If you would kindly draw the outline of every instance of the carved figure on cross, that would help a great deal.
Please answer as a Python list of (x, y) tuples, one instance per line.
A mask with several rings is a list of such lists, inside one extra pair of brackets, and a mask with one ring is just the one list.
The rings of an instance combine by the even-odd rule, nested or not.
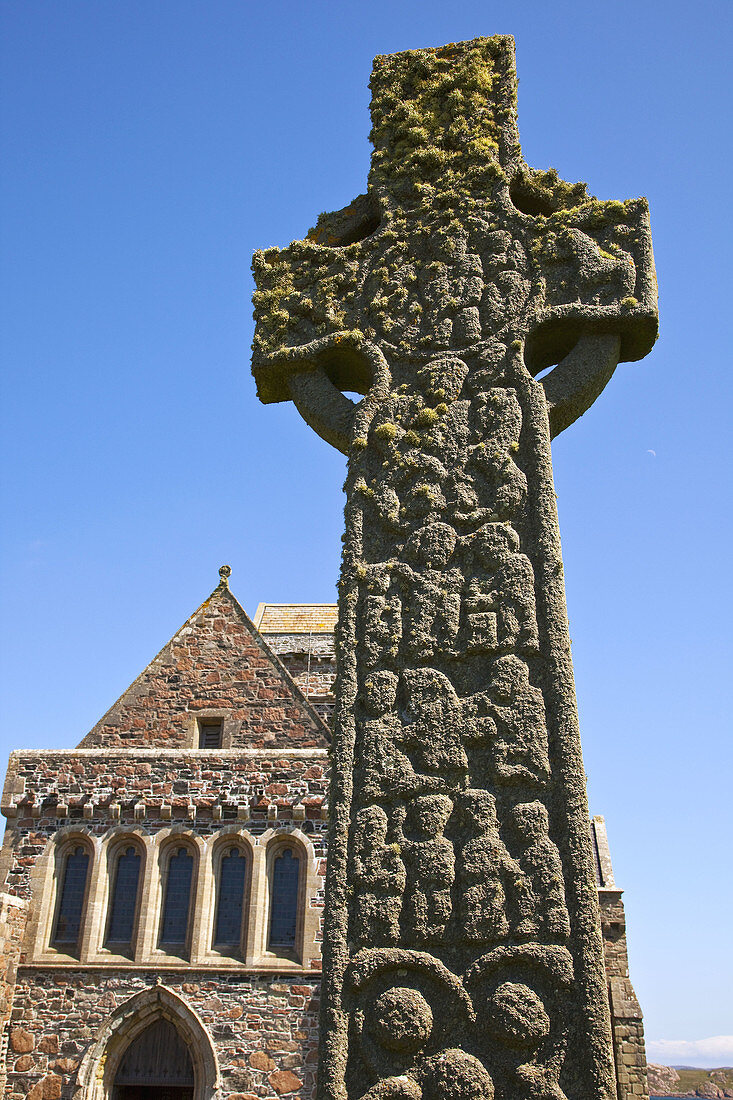
[[(585, 188), (525, 165), (518, 139), (513, 41), (498, 37), (376, 58), (372, 79), (373, 158), (366, 192), (341, 211), (322, 215), (303, 241), (255, 253), (253, 374), (263, 403), (292, 400), (311, 428), (348, 456), (344, 552), (339, 596), (338, 671), (324, 952), (324, 988), (319, 1085), (323, 1099), (396, 1096), (518, 1100), (609, 1100), (615, 1093), (612, 1049), (552, 476), (550, 441), (592, 405), (621, 361), (640, 359), (651, 349), (657, 332), (656, 287), (646, 200), (599, 202)], [(492, 853), (520, 847), (521, 920), (504, 919), (482, 871), (454, 882), (456, 851), (475, 861), (480, 848), (455, 800), (469, 783), (475, 805), (489, 807)], [(368, 867), (363, 823), (371, 823), (381, 853), (406, 872), (394, 886)], [(470, 891), (481, 897), (493, 932), (478, 934)], [(493, 1021), (490, 1043), (481, 1021)]]

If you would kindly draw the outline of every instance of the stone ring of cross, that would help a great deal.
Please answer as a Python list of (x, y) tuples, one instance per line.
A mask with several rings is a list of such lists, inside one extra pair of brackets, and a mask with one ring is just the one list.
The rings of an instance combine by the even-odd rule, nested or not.
[[(262, 402), (293, 401), (311, 428), (349, 457), (336, 651), (338, 667), (328, 872), (324, 929), (323, 1026), (319, 1075), (320, 1100), (491, 1099), (496, 1074), (498, 1095), (523, 1100), (544, 1095), (595, 1100), (616, 1096), (613, 1048), (573, 680), (550, 442), (594, 403), (619, 363), (644, 358), (657, 338), (657, 294), (647, 200), (599, 201), (585, 187), (525, 164), (519, 141), (513, 40), (499, 36), (376, 58), (371, 81), (373, 152), (366, 193), (338, 212), (322, 214), (305, 239), (255, 253), (253, 372)], [(399, 687), (413, 678), (429, 685), (409, 700), (417, 720), (406, 723)], [(379, 819), (378, 841), (366, 867), (360, 821)], [(456, 798), (469, 779), (474, 797)]]
[[(293, 369), (286, 379), (292, 401), (305, 421), (321, 438), (346, 455), (354, 438), (361, 402), (353, 401), (332, 379), (357, 360), (355, 353), (357, 346), (363, 355), (348, 383), (349, 392), (368, 392), (383, 379), (383, 357), (377, 346), (366, 341), (357, 341), (352, 334), (342, 334), (324, 341), (315, 341), (314, 345), (298, 349), (300, 364), (293, 355)], [(547, 404), (551, 439), (571, 424), (590, 407), (612, 376), (620, 360), (621, 337), (613, 333), (590, 333), (579, 337), (574, 346), (541, 380)], [(372, 365), (376, 368), (370, 378), (368, 371)]]

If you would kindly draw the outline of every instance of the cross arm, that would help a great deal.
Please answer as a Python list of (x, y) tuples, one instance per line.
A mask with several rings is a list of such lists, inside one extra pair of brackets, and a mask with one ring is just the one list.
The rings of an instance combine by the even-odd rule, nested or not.
[(373, 233), (378, 219), (375, 205), (369, 196), (361, 196), (343, 210), (320, 217), (316, 226), (305, 238), (283, 249), (274, 248), (255, 252), (252, 265), (256, 288), (253, 299), (256, 326), (253, 347), (252, 369), (260, 399), (265, 403), (291, 400), (290, 379), (296, 373), (321, 368), (337, 389), (365, 393), (371, 382), (368, 358), (358, 352), (363, 334), (356, 302), (365, 264), (373, 265), (380, 245), (369, 239), (365, 248), (358, 242)]
[(656, 339), (658, 326), (657, 290), (647, 203), (645, 199), (605, 203), (583, 195), (580, 206), (536, 218), (536, 236), (529, 247), (535, 259), (536, 279), (542, 280), (544, 302), (526, 339), (525, 360), (533, 375), (554, 367), (541, 381), (546, 395), (552, 438), (561, 432), (591, 406), (612, 376), (618, 362), (639, 360), (649, 353)]

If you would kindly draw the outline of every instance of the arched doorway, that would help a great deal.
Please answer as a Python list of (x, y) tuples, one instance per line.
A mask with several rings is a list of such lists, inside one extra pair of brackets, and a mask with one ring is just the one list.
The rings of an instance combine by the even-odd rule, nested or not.
[[(217, 1100), (221, 1083), (216, 1050), (211, 1036), (203, 1022), (190, 1005), (171, 989), (157, 983), (125, 1000), (105, 1019), (81, 1060), (77, 1076), (77, 1100)], [(170, 1064), (180, 1057), (175, 1051), (182, 1051), (174, 1078)], [(180, 1076), (182, 1065), (187, 1076)], [(156, 1030), (167, 1024), (169, 1029)]]
[(112, 1100), (194, 1100), (194, 1072), (191, 1054), (185, 1041), (173, 1023), (165, 1018), (159, 1018), (134, 1038), (121, 1058), (114, 1079)]

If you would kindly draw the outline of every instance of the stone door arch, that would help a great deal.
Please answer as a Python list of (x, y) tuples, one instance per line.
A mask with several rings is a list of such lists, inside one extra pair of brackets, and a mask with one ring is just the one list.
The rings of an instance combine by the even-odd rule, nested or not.
[[(209, 1032), (195, 1011), (172, 990), (162, 985), (156, 985), (133, 996), (114, 1011), (103, 1025), (82, 1060), (78, 1073), (75, 1100), (115, 1100), (116, 1095), (126, 1095), (115, 1087), (118, 1080), (127, 1088), (126, 1075), (130, 1074), (129, 1061), (125, 1064), (125, 1057), (130, 1049), (156, 1023), (164, 1021), (172, 1025), (190, 1057), (193, 1082), (187, 1091), (192, 1100), (218, 1100), (220, 1084), (220, 1076), (216, 1052)], [(188, 1088), (181, 1077), (181, 1082), (171, 1087), (184, 1090)], [(186, 1100), (186, 1091), (180, 1091), (180, 1099)]]

